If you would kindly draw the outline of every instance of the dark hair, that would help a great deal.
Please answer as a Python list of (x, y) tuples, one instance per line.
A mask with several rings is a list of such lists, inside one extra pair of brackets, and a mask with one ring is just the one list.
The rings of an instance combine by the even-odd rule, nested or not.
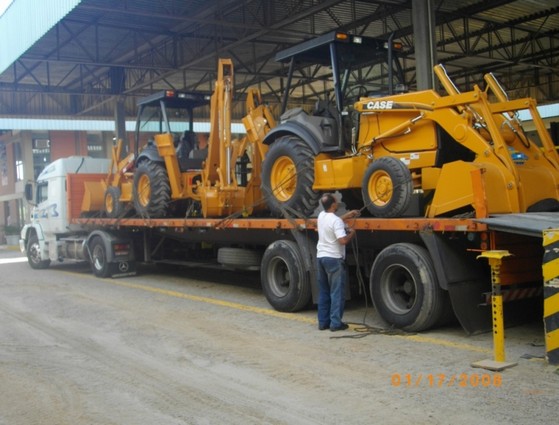
[(331, 194), (327, 193), (322, 196), (320, 201), (325, 211), (328, 211), (332, 205), (336, 202), (336, 198)]

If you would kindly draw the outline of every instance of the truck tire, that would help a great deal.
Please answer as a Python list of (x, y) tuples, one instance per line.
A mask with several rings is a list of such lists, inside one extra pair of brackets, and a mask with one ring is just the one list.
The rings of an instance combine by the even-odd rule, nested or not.
[(134, 175), (133, 192), (135, 210), (140, 216), (156, 218), (165, 216), (168, 210), (170, 201), (170, 186), (167, 173), (163, 166), (158, 163), (149, 161), (142, 161), (137, 167)]
[(278, 311), (289, 312), (295, 312), (304, 308), (310, 303), (311, 295), (311, 284), (305, 269), (303, 260), (296, 243), (292, 241), (284, 240), (276, 241), (269, 245), (264, 254), (262, 259), (261, 270), (261, 280), (264, 294), (269, 303)]
[(124, 214), (124, 206), (120, 199), (121, 192), (120, 188), (113, 186), (109, 186), (106, 191), (104, 201), (105, 212), (108, 218), (121, 218)]
[(223, 247), (218, 250), (217, 262), (220, 264), (234, 268), (251, 269), (259, 268), (261, 263), (262, 257), (259, 251), (239, 248)]
[(310, 216), (317, 207), (321, 193), (312, 189), (314, 182), (314, 158), (312, 150), (303, 140), (295, 136), (285, 136), (280, 138), (270, 146), (262, 166), (262, 190), (272, 215), (279, 217), (284, 216), (284, 210), (288, 213), (292, 210), (296, 211), (304, 216)]
[(101, 278), (105, 278), (110, 276), (110, 264), (107, 257), (107, 253), (105, 245), (103, 241), (100, 237), (94, 237), (90, 243), (89, 246), (90, 262), (92, 270), (95, 276)]
[(40, 246), (39, 244), (37, 235), (34, 233), (32, 233), (29, 238), (27, 245), (27, 254), (28, 262), (31, 268), (36, 269), (44, 269), (48, 268), (51, 262), (50, 259), (45, 260), (41, 260)]
[(386, 247), (376, 258), (371, 269), (370, 288), (371, 297), (378, 313), (384, 320), (398, 328), (414, 332), (428, 329), (442, 322), (442, 316), (445, 311), (444, 307), (445, 297), (444, 291), (440, 288), (432, 261), (427, 250), (420, 246), (407, 243), (398, 243)]
[(370, 164), (362, 180), (362, 192), (364, 204), (372, 215), (376, 217), (397, 217), (402, 215), (408, 207), (410, 202), (413, 191), (413, 187), (410, 172), (403, 162), (393, 157), (381, 157)]

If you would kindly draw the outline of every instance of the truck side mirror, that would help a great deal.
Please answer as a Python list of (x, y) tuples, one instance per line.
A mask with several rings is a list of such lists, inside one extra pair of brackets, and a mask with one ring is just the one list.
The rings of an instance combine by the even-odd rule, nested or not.
[(28, 202), (32, 204), (34, 203), (33, 194), (33, 184), (31, 183), (27, 183), (25, 186), (24, 190), (25, 198)]

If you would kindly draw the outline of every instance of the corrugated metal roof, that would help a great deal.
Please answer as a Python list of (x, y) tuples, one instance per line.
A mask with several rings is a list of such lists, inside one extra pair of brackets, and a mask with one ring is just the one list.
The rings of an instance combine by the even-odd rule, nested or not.
[(0, 0), (0, 17), (2, 16), (7, 9), (13, 2), (13, 0)]
[[(0, 25), (0, 37), (14, 60), (13, 46), (3, 34), (19, 37), (27, 36), (27, 28), (36, 26), (34, 19), (44, 20), (43, 7), (61, 9), (64, 4), (79, 4), (25, 52), (5, 71), (0, 73), (0, 114), (14, 116), (69, 116), (111, 118), (117, 95), (124, 97), (127, 117), (135, 115), (135, 99), (163, 89), (211, 92), (214, 83), (217, 57), (231, 57), (235, 62), (235, 81), (236, 99), (242, 99), (248, 87), (259, 87), (265, 101), (278, 110), (287, 67), (274, 62), (275, 52), (312, 37), (336, 29), (384, 39), (393, 34), (405, 47), (400, 53), (406, 86), (415, 91), (415, 38), (412, 19), (416, 3), (409, 0), (155, 0), (49, 0), (16, 0), (8, 10), (13, 15), (13, 6), (31, 5), (24, 21), (3, 30)], [(483, 83), (483, 73), (493, 72), (507, 90), (511, 98), (533, 96), (540, 104), (557, 102), (559, 98), (558, 62), (556, 52), (559, 40), (559, 0), (445, 0), (435, 2), (437, 62), (443, 62), (456, 86), (467, 91), (476, 83)], [(293, 93), (292, 101), (310, 107), (318, 97), (325, 97), (332, 87), (325, 84), (319, 91), (310, 77), (315, 69), (301, 69), (297, 86), (306, 88)], [(350, 74), (350, 84), (364, 85), (372, 91), (386, 82), (384, 69), (372, 68)], [(3, 45), (0, 58), (6, 53)]]
[[(0, 118), (0, 129), (25, 130), (45, 130), (82, 131), (115, 131), (115, 122), (111, 120), (63, 119), (45, 119), (23, 118)], [(210, 122), (194, 122), (194, 131), (199, 132), (210, 132)], [(232, 123), (231, 132), (241, 134), (246, 132), (242, 123)], [(131, 132), (135, 130), (135, 121), (126, 121), (126, 131)], [(182, 131), (186, 130), (186, 126), (184, 129), (179, 129)], [(153, 131), (158, 130), (154, 127)]]
[[(0, 73), (3, 72), (52, 28), (57, 23), (81, 2), (81, 0), (67, 0), (47, 1), (25, 0), (15, 0), (0, 18), (0, 34), (2, 34), (2, 48), (0, 51)], [(35, 13), (28, 13), (32, 11)]]

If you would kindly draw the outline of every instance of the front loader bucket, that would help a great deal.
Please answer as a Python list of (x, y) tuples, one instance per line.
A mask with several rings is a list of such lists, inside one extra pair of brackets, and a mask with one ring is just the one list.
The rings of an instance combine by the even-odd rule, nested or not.
[(105, 189), (103, 184), (99, 181), (84, 181), (84, 192), (81, 209), (82, 212), (98, 212), (104, 210), (104, 199)]

